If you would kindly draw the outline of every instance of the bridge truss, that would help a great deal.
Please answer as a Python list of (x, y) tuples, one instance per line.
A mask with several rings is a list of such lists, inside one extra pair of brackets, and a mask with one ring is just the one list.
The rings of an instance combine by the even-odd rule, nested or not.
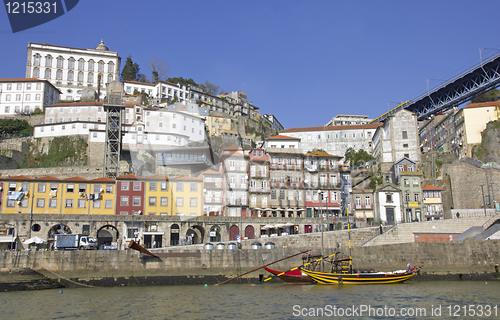
[(432, 115), (437, 115), (481, 94), (500, 85), (500, 54), (498, 54), (475, 66), (458, 76), (412, 101), (407, 101), (372, 121), (373, 122), (382, 122), (390, 115), (398, 111), (402, 108), (409, 110), (416, 113), (418, 120), (423, 120)]

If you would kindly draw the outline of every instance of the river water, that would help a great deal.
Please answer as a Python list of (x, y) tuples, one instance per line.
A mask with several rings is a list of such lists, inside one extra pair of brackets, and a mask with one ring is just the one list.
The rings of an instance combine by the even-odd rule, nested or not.
[(185, 320), (198, 319), (306, 319), (319, 317), (325, 318), (362, 319), (422, 319), (471, 319), (475, 318), (500, 319), (500, 281), (420, 281), (413, 279), (405, 283), (389, 285), (296, 285), (281, 283), (266, 283), (251, 287), (244, 284), (228, 284), (216, 287), (207, 285), (87, 288), (70, 288), (66, 289), (11, 292), (0, 293), (0, 309), (1, 319), (179, 319)]

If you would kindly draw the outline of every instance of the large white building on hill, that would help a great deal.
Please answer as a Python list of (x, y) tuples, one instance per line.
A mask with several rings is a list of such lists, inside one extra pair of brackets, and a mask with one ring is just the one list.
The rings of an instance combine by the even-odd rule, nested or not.
[(101, 80), (101, 100), (105, 95), (105, 90), (106, 84), (119, 79), (120, 67), (120, 63), (121, 59), (116, 51), (111, 51), (105, 46), (102, 42), (93, 49), (83, 49), (59, 46), (43, 43), (29, 43), (27, 48), (28, 54), (26, 68), (26, 78), (44, 79), (49, 81), (61, 91), (61, 95), (60, 100), (80, 100), (83, 89), (89, 88), (97, 92), (98, 84), (98, 77), (100, 74)]

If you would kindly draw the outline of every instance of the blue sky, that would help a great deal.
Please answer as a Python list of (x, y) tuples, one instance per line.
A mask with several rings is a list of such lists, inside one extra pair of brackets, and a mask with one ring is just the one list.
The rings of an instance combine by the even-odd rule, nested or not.
[(81, 0), (75, 8), (61, 17), (37, 27), (13, 34), (5, 10), (0, 9), (0, 39), (2, 44), (0, 78), (24, 77), (28, 42), (44, 43), (79, 48), (94, 48), (102, 38), (110, 50), (117, 51), (122, 58), (122, 67), (128, 54), (141, 66), (141, 72), (150, 77), (147, 61), (153, 56), (163, 59), (170, 67), (170, 76), (190, 78), (199, 83), (209, 81), (221, 86), (226, 92), (243, 90), (262, 113), (274, 114), (286, 128), (324, 125), (336, 114), (358, 114), (377, 117), (400, 102), (413, 99), (427, 92), (427, 81), (431, 88), (479, 63), (479, 48), (487, 48), (482, 50), (483, 58), (500, 53), (499, 26), (500, 2), (495, 0), (394, 1), (390, 0), (370, 1), (274, 1), (218, 1), (125, 0), (115, 1)]

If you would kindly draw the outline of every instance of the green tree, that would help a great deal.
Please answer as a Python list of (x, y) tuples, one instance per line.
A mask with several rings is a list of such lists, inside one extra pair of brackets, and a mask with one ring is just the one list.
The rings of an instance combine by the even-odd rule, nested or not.
[(139, 72), (140, 68), (138, 64), (133, 62), (132, 57), (130, 54), (127, 58), (123, 69), (121, 75), (122, 80), (147, 82), (145, 81), (147, 79), (144, 75)]
[(370, 161), (375, 160), (375, 158), (363, 149), (361, 149), (353, 155), (351, 159), (351, 164), (359, 166), (360, 165)]
[(167, 81), (174, 83), (178, 83), (188, 85), (200, 86), (199, 85), (195, 83), (193, 79), (185, 79), (181, 77), (174, 77), (172, 78), (168, 78)]
[(3, 118), (5, 119), (0, 119), (0, 133), (3, 134), (24, 133), (34, 132), (33, 131), (33, 127), (29, 125), (29, 123), (25, 120), (13, 119)]
[(356, 152), (354, 148), (350, 147), (346, 150), (344, 157), (345, 160), (344, 161), (345, 164), (350, 163), (351, 163), (351, 161)]

